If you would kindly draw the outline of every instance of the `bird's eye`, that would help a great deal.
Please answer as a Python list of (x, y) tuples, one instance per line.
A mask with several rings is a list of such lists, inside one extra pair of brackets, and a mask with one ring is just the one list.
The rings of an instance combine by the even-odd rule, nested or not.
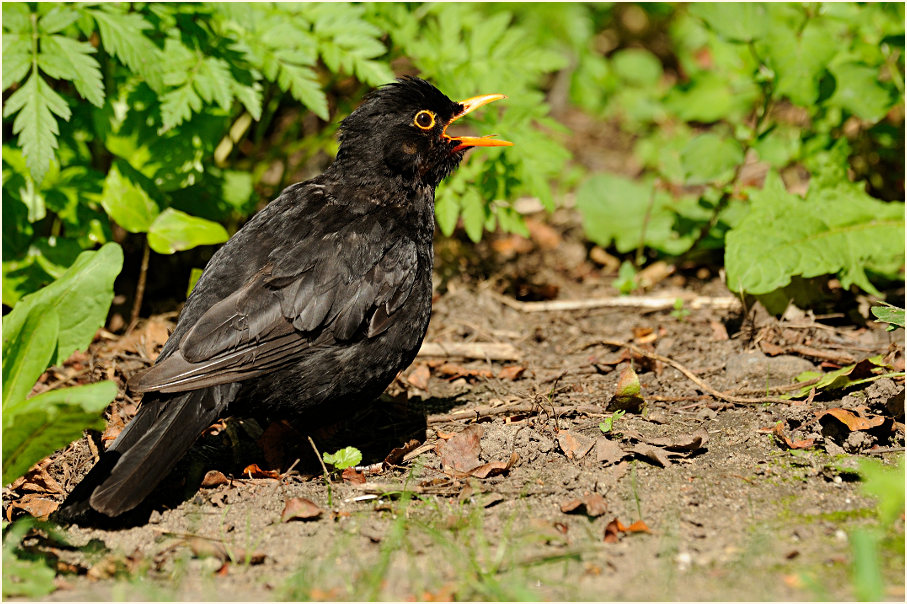
[(431, 130), (435, 125), (435, 115), (433, 112), (426, 110), (421, 110), (416, 115), (413, 123), (419, 128), (423, 130)]

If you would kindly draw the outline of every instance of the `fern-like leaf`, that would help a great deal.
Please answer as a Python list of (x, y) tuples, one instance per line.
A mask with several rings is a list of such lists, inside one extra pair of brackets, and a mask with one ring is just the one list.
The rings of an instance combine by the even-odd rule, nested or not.
[(54, 78), (72, 81), (80, 95), (99, 108), (104, 102), (104, 87), (98, 61), (90, 55), (96, 51), (90, 44), (62, 36), (56, 35), (40, 37), (41, 51), (38, 56), (38, 65), (45, 73)]
[(13, 133), (18, 136), (18, 142), (23, 151), (27, 165), (35, 181), (40, 182), (46, 173), (58, 144), (59, 127), (54, 115), (68, 121), (71, 115), (70, 109), (63, 97), (54, 92), (37, 70), (33, 70), (26, 83), (9, 97), (4, 110), (4, 117), (9, 117), (19, 112), (13, 124)]

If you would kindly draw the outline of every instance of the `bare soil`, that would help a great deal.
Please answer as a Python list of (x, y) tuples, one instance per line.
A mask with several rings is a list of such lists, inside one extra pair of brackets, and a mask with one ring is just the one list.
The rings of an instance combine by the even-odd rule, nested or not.
[[(903, 331), (885, 332), (880, 325), (792, 312), (779, 321), (755, 310), (600, 308), (545, 312), (514, 308), (501, 298), (581, 300), (615, 296), (612, 271), (592, 261), (573, 210), (562, 209), (549, 218), (535, 216), (530, 240), (500, 235), (474, 248), (449, 239), (438, 246), (437, 294), (428, 343), (510, 344), (517, 353), (504, 360), (421, 356), (376, 402), (337, 422), (294, 429), (233, 418), (211, 427), (139, 519), (124, 527), (62, 529), (69, 547), (31, 541), (58, 564), (57, 589), (47, 600), (362, 600), (774, 600), (855, 599), (849, 533), (876, 522), (875, 502), (863, 495), (854, 469), (864, 456), (895, 463), (904, 453), (904, 380), (880, 379), (846, 391), (819, 391), (807, 401), (764, 403), (806, 370), (825, 371), (881, 353), (903, 370)], [(130, 336), (99, 336), (89, 353), (49, 371), (39, 389), (63, 380), (123, 379), (155, 357), (175, 317), (166, 314), (142, 323)], [(105, 439), (95, 432), (56, 454), (28, 479), (4, 491), (4, 517), (49, 511), (89, 468)], [(692, 272), (669, 275), (644, 295), (666, 299), (729, 296), (717, 276)], [(882, 567), (889, 600), (904, 599), (903, 517), (882, 548)], [(322, 452), (353, 445), (363, 451), (365, 472), (325, 480), (308, 436)], [(668, 357), (717, 390), (755, 401), (733, 404), (710, 395), (673, 366), (644, 353)], [(288, 500), (305, 497), (322, 510), (316, 518), (281, 521)], [(639, 377), (641, 400), (615, 396), (620, 378), (631, 365)], [(110, 438), (136, 407), (123, 393), (110, 410)], [(875, 425), (854, 431), (823, 411), (843, 408)], [(412, 439), (413, 457), (385, 458)], [(213, 486), (198, 487), (210, 469), (225, 476), (207, 475)], [(632, 343), (642, 355), (613, 343)], [(599, 425), (615, 417), (607, 434)], [(261, 472), (243, 473), (253, 463)]]

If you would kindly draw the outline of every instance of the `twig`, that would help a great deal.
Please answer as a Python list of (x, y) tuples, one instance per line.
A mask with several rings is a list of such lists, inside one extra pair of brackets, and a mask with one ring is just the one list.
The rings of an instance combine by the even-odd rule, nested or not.
[(683, 299), (685, 307), (696, 310), (706, 308), (718, 310), (731, 310), (740, 307), (740, 300), (734, 296), (714, 297), (697, 296), (690, 298), (683, 296), (627, 296), (589, 299), (583, 300), (559, 300), (535, 302), (522, 302), (490, 291), (493, 297), (509, 307), (525, 312), (567, 311), (600, 308), (643, 308), (652, 310), (673, 309), (675, 302), (678, 298)]
[(146, 280), (150, 256), (150, 247), (146, 238), (144, 244), (143, 254), (140, 272), (138, 282), (136, 288), (135, 297), (131, 314), (131, 318), (129, 326), (126, 331), (128, 333), (132, 332), (138, 321), (146, 284)]
[(307, 436), (308, 440), (310, 443), (323, 469), (325, 478), (329, 484), (331, 482), (330, 475), (322, 458), (320, 453), (317, 448), (311, 436)]
[(619, 348), (628, 348), (636, 354), (670, 365), (679, 371), (698, 386), (702, 390), (718, 399), (737, 404), (751, 404), (776, 403), (791, 404), (793, 401), (777, 397), (770, 397), (746, 398), (723, 393), (715, 389), (683, 365), (667, 357), (646, 351), (631, 343), (608, 340), (601, 340), (602, 344)]
[(519, 360), (521, 355), (518, 349), (509, 343), (491, 343), (479, 342), (457, 343), (425, 342), (418, 352), (418, 356), (447, 357), (462, 357), (468, 359), (493, 360), (501, 361), (506, 360)]
[[(446, 414), (439, 414), (429, 415), (426, 419), (428, 424), (451, 422), (467, 419), (477, 419), (485, 417), (492, 417), (514, 413), (523, 413), (535, 411), (541, 407), (538, 403), (517, 403), (517, 404), (498, 406), (481, 406), (468, 410)], [(572, 412), (589, 415), (605, 415), (606, 411), (603, 407), (594, 405), (564, 405), (542, 410), (556, 415)]]
[(880, 455), (888, 453), (897, 452), (901, 452), (905, 451), (905, 447), (885, 447), (881, 448), (873, 449), (863, 452), (872, 455)]

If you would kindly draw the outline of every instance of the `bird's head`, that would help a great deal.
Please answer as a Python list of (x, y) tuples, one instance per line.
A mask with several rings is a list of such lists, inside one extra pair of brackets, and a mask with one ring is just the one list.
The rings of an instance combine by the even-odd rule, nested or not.
[(509, 146), (513, 143), (490, 137), (454, 136), (447, 133), (447, 128), (459, 118), (490, 102), (504, 98), (501, 94), (484, 95), (457, 102), (450, 99), (427, 81), (413, 77), (403, 77), (369, 94), (358, 108), (342, 122), (338, 161), (347, 165), (356, 164), (371, 171), (434, 187), (444, 178), (457, 168), (466, 151), (473, 147)]

